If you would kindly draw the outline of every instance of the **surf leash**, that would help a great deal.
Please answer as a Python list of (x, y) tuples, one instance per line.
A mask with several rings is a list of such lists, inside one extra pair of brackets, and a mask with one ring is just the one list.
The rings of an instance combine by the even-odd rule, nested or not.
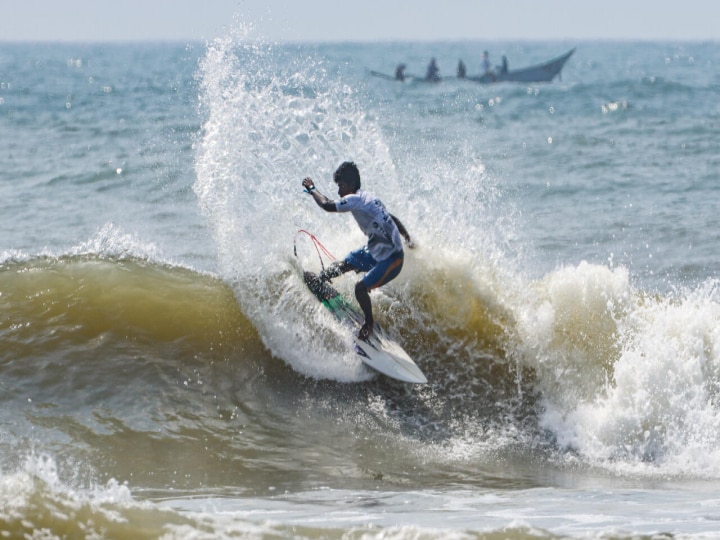
[(298, 230), (294, 237), (293, 246), (295, 256), (297, 257), (297, 239), (299, 235), (304, 234), (308, 236), (312, 241), (317, 253), (320, 260), (321, 267), (324, 272), (325, 268), (323, 260), (323, 255), (332, 262), (336, 259), (322, 243), (318, 240), (316, 236), (309, 232), (303, 229)]

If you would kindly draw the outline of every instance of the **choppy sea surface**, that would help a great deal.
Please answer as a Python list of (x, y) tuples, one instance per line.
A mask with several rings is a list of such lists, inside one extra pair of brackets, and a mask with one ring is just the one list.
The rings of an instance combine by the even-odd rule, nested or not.
[[(240, 28), (207, 43), (67, 44), (0, 43), (0, 532), (9, 538), (720, 538), (720, 235), (720, 44), (695, 42), (478, 42), (282, 45), (261, 42)], [(377, 194), (417, 240), (398, 279), (372, 295), (377, 318), (400, 341), (430, 380), (416, 387), (375, 375), (348, 350), (348, 337), (305, 288), (292, 247), (297, 229), (310, 230), (338, 257), (364, 240), (350, 216), (323, 213), (301, 189), (301, 179), (311, 175), (322, 192), (334, 196), (333, 170), (347, 158), (358, 163), (365, 188)], [(459, 58), (477, 75), (485, 48), (496, 63), (505, 54), (513, 70), (558, 56), (576, 47), (560, 78), (550, 83), (482, 85), (453, 78)], [(370, 70), (391, 74), (400, 61), (420, 75), (434, 56), (445, 79), (437, 84), (372, 77)], [(337, 278), (335, 286), (352, 297), (353, 277)]]

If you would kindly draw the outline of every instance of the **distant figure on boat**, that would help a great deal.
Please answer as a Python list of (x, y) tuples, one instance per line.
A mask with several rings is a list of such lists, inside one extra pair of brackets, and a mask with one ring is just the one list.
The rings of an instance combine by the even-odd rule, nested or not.
[(428, 81), (432, 81), (434, 82), (440, 80), (439, 72), (439, 68), (437, 66), (436, 60), (433, 56), (428, 66), (425, 79)]
[(457, 68), (457, 77), (462, 79), (466, 77), (466, 67), (463, 61), (461, 60), (460, 59)]
[(395, 79), (400, 81), (404, 81), (405, 79), (405, 74), (404, 72), (406, 68), (406, 65), (401, 63), (397, 67), (395, 71)]
[(487, 50), (486, 49), (483, 53), (482, 66), (482, 71), (484, 75), (491, 75), (491, 66), (489, 58), (489, 55)]
[(500, 73), (503, 74), (507, 74), (508, 70), (508, 64), (507, 59), (505, 55), (503, 55), (502, 58), (502, 63), (500, 67)]

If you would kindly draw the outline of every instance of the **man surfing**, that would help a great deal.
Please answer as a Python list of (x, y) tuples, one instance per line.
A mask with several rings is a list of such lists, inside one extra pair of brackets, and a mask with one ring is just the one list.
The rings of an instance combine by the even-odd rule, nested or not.
[(329, 212), (351, 212), (363, 233), (368, 236), (367, 245), (349, 253), (344, 260), (334, 262), (316, 278), (322, 281), (328, 281), (348, 271), (367, 272), (355, 285), (355, 296), (363, 312), (365, 320), (358, 334), (359, 339), (367, 340), (374, 328), (374, 322), (369, 291), (384, 285), (398, 276), (403, 266), (404, 256), (401, 234), (410, 248), (414, 247), (409, 234), (401, 222), (387, 211), (383, 203), (377, 198), (361, 189), (360, 174), (355, 162), (343, 162), (335, 172), (332, 178), (338, 187), (339, 200), (333, 202), (317, 190), (312, 179), (308, 177), (301, 182), (303, 186), (321, 208)]

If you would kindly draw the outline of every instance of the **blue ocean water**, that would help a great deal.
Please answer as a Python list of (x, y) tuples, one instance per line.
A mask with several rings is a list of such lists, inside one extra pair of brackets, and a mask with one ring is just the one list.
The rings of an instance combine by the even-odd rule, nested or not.
[[(478, 42), (279, 45), (258, 42), (241, 28), (206, 44), (0, 44), (0, 188), (3, 240), (0, 246), (0, 529), (11, 536), (126, 538), (323, 537), (332, 538), (557, 538), (716, 537), (719, 512), (720, 299), (717, 284), (720, 47), (717, 43), (603, 42)], [(346, 158), (358, 162), (365, 188), (378, 194), (418, 241), (397, 281), (372, 294), (378, 320), (395, 334), (430, 379), (426, 386), (407, 386), (373, 375), (348, 351), (347, 338), (305, 289), (291, 245), (298, 228), (310, 229), (338, 257), (364, 241), (351, 219), (321, 212), (302, 191), (300, 180), (311, 175), (322, 192), (333, 196), (332, 171)], [(453, 78), (458, 59), (477, 75), (485, 48), (495, 63), (506, 54), (511, 70), (546, 61), (574, 48), (576, 52), (553, 83), (483, 85)], [(432, 56), (439, 62), (442, 83), (398, 82), (373, 76), (370, 70), (391, 74), (400, 61), (421, 75)], [(353, 279), (335, 283), (351, 297)]]

